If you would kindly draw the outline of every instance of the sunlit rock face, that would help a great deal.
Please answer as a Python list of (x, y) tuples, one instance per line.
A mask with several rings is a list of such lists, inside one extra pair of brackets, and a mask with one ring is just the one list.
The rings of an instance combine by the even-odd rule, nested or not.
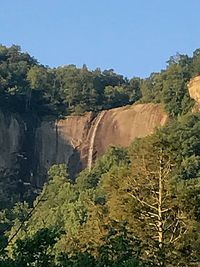
[(143, 137), (152, 133), (156, 128), (164, 125), (167, 119), (167, 115), (162, 109), (160, 105), (152, 104), (140, 104), (112, 109), (107, 111), (103, 111), (96, 116), (91, 113), (87, 113), (82, 116), (70, 116), (63, 120), (56, 122), (42, 122), (40, 127), (36, 130), (36, 149), (38, 157), (38, 167), (40, 171), (45, 172), (52, 164), (65, 163), (68, 165), (71, 173), (77, 172), (86, 167), (90, 168), (96, 158), (105, 153), (109, 146), (127, 146), (137, 137)]
[(35, 158), (37, 158), (37, 173), (45, 174), (50, 167), (54, 164), (60, 164), (65, 163), (68, 167), (71, 176), (73, 177), (75, 173), (77, 173), (84, 168), (87, 156), (87, 141), (88, 133), (90, 129), (94, 117), (91, 112), (86, 114), (83, 116), (69, 116), (62, 120), (56, 121), (43, 121), (37, 129), (35, 139)]
[(138, 105), (127, 106), (119, 108), (108, 110), (105, 114), (100, 124), (97, 132), (94, 146), (95, 146), (97, 151), (97, 155), (103, 154), (110, 145), (119, 146), (127, 146), (131, 144), (135, 138), (140, 137), (144, 137), (153, 133), (156, 127), (160, 127), (164, 125), (167, 119), (167, 114), (163, 110), (160, 105), (156, 104), (136, 104)]
[(188, 89), (190, 97), (195, 100), (196, 103), (193, 109), (193, 111), (199, 111), (200, 109), (200, 76), (198, 76), (190, 80), (190, 82), (188, 84)]
[(91, 112), (86, 113), (82, 116), (69, 116), (62, 120), (56, 121), (45, 120), (34, 123), (30, 120), (25, 122), (21, 117), (14, 114), (8, 115), (0, 111), (0, 172), (15, 173), (21, 180), (32, 183), (37, 186), (41, 186), (45, 182), (48, 169), (54, 164), (59, 164), (63, 163), (67, 165), (72, 180), (78, 172), (86, 167), (90, 169), (97, 157), (105, 153), (109, 146), (127, 146), (137, 137), (144, 137), (154, 132), (155, 128), (163, 126), (167, 120), (167, 116), (160, 105), (156, 104), (136, 104), (138, 105), (127, 106), (103, 111), (96, 115)]

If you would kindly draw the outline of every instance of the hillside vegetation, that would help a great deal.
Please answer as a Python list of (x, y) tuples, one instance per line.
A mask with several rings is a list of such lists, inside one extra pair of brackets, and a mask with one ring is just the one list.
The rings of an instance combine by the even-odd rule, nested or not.
[(0, 229), (1, 233), (1, 243), (0, 266), (25, 267), (31, 266), (46, 267), (138, 267), (156, 266), (169, 267), (178, 266), (187, 267), (200, 265), (200, 153), (200, 113), (192, 114), (191, 109), (194, 103), (189, 97), (186, 83), (193, 77), (200, 74), (200, 50), (196, 50), (192, 57), (177, 55), (168, 61), (166, 69), (152, 75), (146, 79), (134, 78), (129, 80), (117, 74), (113, 70), (103, 71), (99, 70), (89, 71), (85, 65), (81, 70), (71, 65), (53, 69), (41, 65), (32, 57), (20, 51), (19, 47), (13, 46), (9, 48), (0, 46), (0, 99), (2, 108), (8, 111), (34, 113), (41, 117), (48, 115), (59, 117), (74, 113), (81, 114), (86, 111), (96, 111), (138, 102), (147, 102), (162, 103), (170, 118), (167, 125), (150, 136), (135, 141), (127, 148), (112, 147), (96, 162), (91, 171), (85, 170), (80, 173), (74, 182), (69, 179), (68, 171), (65, 165), (53, 165), (48, 172), (49, 179), (31, 206), (24, 201), (18, 202), (12, 207), (5, 208), (5, 200), (2, 192), (0, 201), (1, 213)]
[(169, 59), (166, 69), (158, 73), (152, 73), (149, 78), (143, 79), (136, 77), (129, 79), (120, 75), (115, 73), (113, 69), (101, 71), (99, 68), (93, 71), (88, 70), (85, 64), (82, 68), (78, 68), (74, 65), (69, 65), (53, 68), (39, 64), (38, 61), (27, 53), (21, 52), (20, 47), (14, 45), (8, 48), (2, 45), (0, 47), (0, 103), (2, 108), (21, 113), (26, 112), (39, 114), (39, 116), (50, 115), (60, 116), (72, 114), (72, 113), (81, 114), (87, 111), (98, 111), (115, 107), (131, 104), (137, 101), (163, 103), (168, 113), (172, 116), (184, 114), (190, 109), (192, 102), (188, 95), (187, 86), (187, 82), (193, 77), (200, 74), (200, 52), (198, 48), (194, 53), (192, 57), (177, 54)]

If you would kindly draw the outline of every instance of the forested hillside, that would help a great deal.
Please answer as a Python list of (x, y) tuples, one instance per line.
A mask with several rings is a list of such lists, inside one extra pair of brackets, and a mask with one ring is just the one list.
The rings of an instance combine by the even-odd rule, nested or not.
[[(26, 267), (30, 266), (49, 267), (144, 267), (156, 266), (169, 267), (177, 266), (186, 267), (200, 266), (200, 209), (200, 114), (191, 112), (194, 102), (189, 96), (187, 84), (191, 78), (200, 74), (200, 49), (196, 50), (192, 57), (185, 55), (177, 55), (169, 59), (165, 70), (151, 74), (149, 78), (143, 79), (135, 77), (129, 80), (111, 70), (88, 70), (85, 65), (80, 69), (73, 65), (55, 68), (51, 68), (40, 64), (32, 57), (26, 53), (21, 52), (18, 46), (7, 47), (0, 46), (0, 103), (3, 110), (19, 114), (37, 117), (41, 120), (48, 116), (58, 118), (71, 114), (82, 114), (87, 111), (95, 112), (134, 103), (161, 103), (169, 116), (168, 123), (150, 136), (136, 140), (127, 148), (110, 147), (105, 155), (97, 160), (91, 170), (85, 169), (72, 181), (69, 176), (68, 169), (64, 164), (52, 166), (48, 172), (49, 179), (34, 200), (27, 202), (17, 199), (8, 199), (9, 192), (0, 192), (0, 224), (1, 240), (0, 267)], [(1, 178), (1, 184), (5, 183)]]
[(82, 68), (78, 68), (74, 65), (70, 65), (54, 68), (44, 66), (27, 53), (21, 52), (20, 47), (14, 45), (8, 48), (2, 45), (0, 47), (0, 98), (1, 108), (21, 113), (25, 112), (37, 114), (39, 116), (49, 115), (60, 116), (72, 114), (81, 114), (87, 111), (98, 111), (115, 107), (131, 104), (137, 101), (163, 103), (168, 113), (172, 116), (176, 116), (186, 113), (192, 105), (191, 100), (188, 95), (187, 87), (187, 83), (191, 78), (200, 74), (200, 52), (198, 48), (194, 53), (192, 57), (177, 54), (169, 59), (166, 69), (158, 73), (152, 73), (149, 78), (143, 79), (136, 77), (129, 79), (119, 74), (116, 74), (113, 69), (103, 71), (98, 69), (92, 71), (88, 70), (85, 64)]
[(10, 110), (22, 113), (25, 112), (31, 112), (36, 113), (40, 116), (47, 115), (53, 115), (57, 116), (68, 115), (72, 113), (81, 114), (86, 111), (97, 111), (136, 102), (141, 97), (139, 87), (140, 83), (140, 79), (136, 78), (129, 80), (125, 79), (122, 75), (117, 74), (112, 70), (101, 71), (100, 68), (90, 72), (85, 65), (80, 69), (73, 65), (68, 65), (54, 69), (41, 65), (32, 57), (29, 54), (20, 52), (20, 47), (14, 46), (7, 48), (4, 46), (0, 46), (0, 63), (1, 105)]

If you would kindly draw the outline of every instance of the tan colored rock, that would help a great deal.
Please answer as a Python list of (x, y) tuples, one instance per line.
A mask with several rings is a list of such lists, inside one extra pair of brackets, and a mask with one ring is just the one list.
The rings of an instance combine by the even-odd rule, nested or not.
[(163, 110), (160, 105), (156, 104), (139, 104), (137, 105), (127, 106), (125, 107), (113, 109), (107, 111), (97, 132), (95, 145), (97, 151), (97, 155), (103, 154), (110, 145), (117, 146), (127, 146), (131, 144), (135, 138), (140, 137), (144, 137), (151, 134), (155, 131), (155, 128), (160, 127), (164, 125), (167, 119), (167, 114)]
[[(82, 146), (82, 151), (86, 140), (88, 132), (90, 128), (92, 119), (92, 114), (91, 112), (81, 116), (69, 116), (64, 119), (57, 122), (46, 121), (42, 122), (40, 127), (36, 130), (35, 145), (35, 156), (38, 162), (37, 167), (39, 173), (45, 174), (48, 169), (54, 164), (60, 164), (64, 163), (68, 165), (71, 164), (72, 171), (78, 172), (82, 167), (80, 158), (76, 152), (80, 150), (80, 146)], [(77, 162), (70, 162), (70, 158), (75, 159), (73, 160)], [(77, 157), (74, 157), (74, 154), (77, 154)]]
[[(102, 155), (111, 145), (116, 146), (127, 146), (137, 137), (143, 137), (152, 133), (156, 128), (164, 125), (168, 117), (159, 104), (140, 104), (103, 111), (96, 116), (91, 111), (82, 116), (69, 116), (62, 120), (56, 121), (43, 121), (39, 124), (31, 121), (26, 122), (18, 115), (0, 112), (0, 173), (8, 174), (13, 174), (20, 179), (31, 182), (36, 185), (42, 185), (45, 180), (47, 170), (54, 164), (65, 163), (68, 167), (71, 175), (77, 173), (82, 169), (86, 167), (91, 168), (96, 158)], [(39, 177), (36, 181), (34, 177)]]
[(70, 116), (63, 120), (58, 121), (57, 123), (47, 122), (43, 122), (36, 132), (36, 148), (39, 162), (38, 166), (39, 172), (45, 172), (52, 164), (65, 163), (69, 165), (69, 168), (74, 169), (75, 172), (85, 167), (91, 167), (91, 162), (104, 153), (110, 145), (117, 146), (127, 146), (137, 137), (144, 137), (154, 132), (155, 128), (163, 126), (167, 120), (167, 116), (159, 104), (139, 104), (135, 105), (117, 108), (101, 112), (96, 118), (91, 113), (87, 113), (83, 116)]
[(197, 102), (200, 106), (200, 76), (198, 76), (190, 80), (190, 82), (188, 84), (188, 88), (190, 97), (196, 101), (196, 104)]

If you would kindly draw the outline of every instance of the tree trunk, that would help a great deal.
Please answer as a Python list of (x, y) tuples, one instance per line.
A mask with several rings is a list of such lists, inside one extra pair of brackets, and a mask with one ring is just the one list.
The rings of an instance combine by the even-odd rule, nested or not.
[(164, 238), (163, 233), (164, 235), (163, 226), (163, 218), (162, 214), (163, 190), (163, 165), (162, 150), (161, 153), (159, 163), (160, 167), (159, 168), (159, 180), (158, 199), (158, 233), (159, 251), (160, 259), (159, 266), (164, 266), (163, 244)]

